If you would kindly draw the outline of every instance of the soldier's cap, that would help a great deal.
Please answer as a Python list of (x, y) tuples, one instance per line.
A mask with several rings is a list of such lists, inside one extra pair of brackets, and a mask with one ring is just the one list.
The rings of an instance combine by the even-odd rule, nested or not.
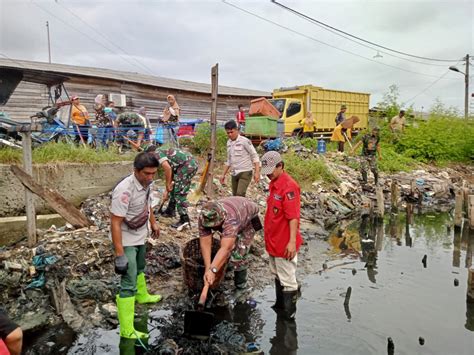
[(262, 167), (261, 172), (264, 175), (268, 175), (272, 174), (276, 167), (278, 163), (282, 162), (282, 158), (280, 154), (278, 152), (274, 151), (269, 151), (263, 155), (261, 159), (261, 163)]
[(202, 226), (211, 228), (220, 226), (224, 221), (226, 217), (226, 211), (222, 204), (218, 202), (207, 202), (203, 207), (201, 211), (200, 215)]
[(343, 109), (347, 109), (347, 106), (344, 104), (342, 104), (340, 108)]

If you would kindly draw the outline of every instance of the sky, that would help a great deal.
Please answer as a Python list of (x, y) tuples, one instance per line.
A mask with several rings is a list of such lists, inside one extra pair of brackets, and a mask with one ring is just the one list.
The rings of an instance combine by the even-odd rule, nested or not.
[(423, 0), (373, 1), (359, 0), (303, 1), (279, 0), (277, 1), (308, 16), (351, 34), (391, 49), (421, 57), (460, 61), (456, 62), (429, 61), (397, 54), (380, 48), (381, 58), (374, 58), (377, 54), (375, 47), (368, 48), (326, 30), (273, 4), (270, 0), (207, 0), (143, 1), (107, 0), (0, 0), (0, 57), (48, 62), (46, 20), (50, 26), (52, 61), (56, 63), (97, 67), (135, 72), (198, 82), (210, 82), (210, 72), (213, 65), (219, 62), (219, 84), (268, 91), (282, 87), (310, 84), (330, 89), (371, 93), (371, 106), (375, 106), (392, 84), (398, 85), (401, 100), (407, 108), (411, 103), (416, 110), (427, 112), (437, 97), (448, 106), (453, 106), (462, 111), (464, 107), (464, 75), (447, 69), (454, 64), (462, 71), (466, 70), (462, 58), (468, 53), (474, 56), (474, 0), (455, 0), (435, 1)]

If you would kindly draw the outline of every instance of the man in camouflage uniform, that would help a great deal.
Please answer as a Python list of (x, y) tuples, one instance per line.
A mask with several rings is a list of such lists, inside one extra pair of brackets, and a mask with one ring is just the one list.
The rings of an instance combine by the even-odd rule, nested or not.
[[(246, 198), (238, 196), (223, 198), (215, 202), (210, 202), (204, 205), (200, 214), (198, 221), (201, 251), (206, 269), (204, 277), (204, 282), (212, 286), (215, 281), (216, 275), (226, 264), (230, 256), (230, 262), (234, 268), (234, 281), (236, 289), (241, 290), (245, 289), (247, 281), (247, 272), (249, 251), (254, 238), (255, 232), (261, 229), (261, 225), (258, 216), (258, 205), (250, 200)], [(214, 232), (221, 232), (221, 238), (220, 249), (211, 262), (212, 237)]]
[(150, 146), (146, 151), (154, 153), (165, 173), (166, 185), (165, 195), (162, 199), (166, 199), (169, 193), (169, 202), (167, 208), (162, 214), (167, 217), (171, 218), (175, 216), (175, 210), (177, 210), (179, 215), (179, 220), (171, 226), (180, 229), (190, 224), (189, 217), (187, 211), (188, 204), (187, 197), (191, 185), (191, 181), (198, 169), (198, 165), (194, 157), (189, 153), (177, 148), (156, 148), (156, 146)]
[(369, 168), (372, 172), (374, 176), (375, 185), (379, 184), (378, 183), (378, 170), (377, 166), (376, 153), (379, 155), (379, 159), (382, 159), (381, 151), (379, 141), (380, 141), (379, 134), (379, 128), (372, 128), (372, 132), (365, 134), (362, 138), (353, 148), (351, 152), (352, 155), (362, 143), (363, 147), (361, 157), (361, 164), (362, 184), (365, 185), (367, 184), (367, 176)]

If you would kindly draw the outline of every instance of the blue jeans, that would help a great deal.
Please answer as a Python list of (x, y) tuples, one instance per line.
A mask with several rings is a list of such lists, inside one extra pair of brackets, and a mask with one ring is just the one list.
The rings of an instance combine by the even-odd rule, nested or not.
[(105, 126), (103, 127), (99, 127), (98, 129), (97, 138), (97, 144), (103, 147), (108, 147), (108, 142), (112, 141), (113, 129), (111, 126)]

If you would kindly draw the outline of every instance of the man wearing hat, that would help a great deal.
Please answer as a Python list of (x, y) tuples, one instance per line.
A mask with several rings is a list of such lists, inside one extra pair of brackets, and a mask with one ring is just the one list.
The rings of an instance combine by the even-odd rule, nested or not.
[(363, 145), (361, 157), (361, 164), (362, 184), (365, 185), (367, 184), (367, 175), (369, 168), (372, 172), (374, 176), (375, 185), (379, 184), (378, 183), (378, 170), (377, 166), (376, 153), (378, 153), (380, 159), (382, 159), (381, 151), (379, 141), (379, 127), (374, 127), (371, 133), (365, 134), (359, 142), (355, 145), (351, 151), (351, 154), (353, 154), (361, 144)]
[(267, 176), (271, 180), (269, 188), (269, 195), (267, 199), (267, 207), (264, 224), (264, 236), (266, 249), (269, 255), (270, 270), (275, 277), (276, 302), (273, 307), (277, 312), (282, 313), (287, 319), (293, 319), (296, 312), (296, 303), (298, 291), (298, 284), (296, 279), (297, 253), (303, 241), (299, 230), (300, 218), (300, 187), (284, 170), (284, 163), (280, 154), (274, 151), (269, 151), (261, 157), (262, 169), (262, 174)]
[[(229, 257), (234, 269), (234, 281), (235, 287), (239, 290), (245, 289), (247, 280), (247, 275), (248, 257), (251, 245), (256, 231), (260, 230), (261, 226), (258, 216), (258, 205), (246, 198), (238, 196), (233, 196), (220, 199), (215, 202), (209, 202), (204, 205), (199, 215), (198, 222), (201, 252), (203, 257), (206, 270), (204, 277), (204, 282), (212, 286), (215, 281), (216, 275), (226, 264)], [(219, 231), (221, 236), (220, 248), (212, 261), (211, 259), (212, 237), (214, 232)]]
[(181, 229), (186, 226), (190, 226), (190, 221), (187, 210), (188, 206), (187, 195), (190, 189), (192, 180), (198, 169), (198, 164), (196, 160), (190, 153), (180, 149), (171, 147), (167, 148), (158, 148), (152, 144), (146, 151), (155, 154), (156, 158), (163, 169), (166, 181), (166, 191), (163, 200), (166, 200), (169, 193), (170, 199), (167, 208), (162, 213), (163, 216), (171, 218), (175, 216), (175, 209), (179, 215), (179, 219), (176, 223), (172, 224), (173, 228)]
[(346, 119), (345, 114), (347, 107), (345, 104), (342, 104), (340, 108), (340, 110), (337, 115), (335, 121), (337, 126), (341, 123)]

